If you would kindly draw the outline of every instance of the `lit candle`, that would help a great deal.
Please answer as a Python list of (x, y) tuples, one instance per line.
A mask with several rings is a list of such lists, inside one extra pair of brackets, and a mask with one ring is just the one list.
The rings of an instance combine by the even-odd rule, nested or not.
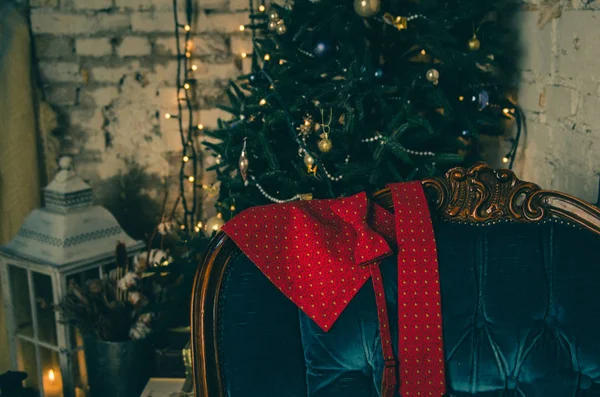
[(44, 396), (47, 397), (62, 397), (62, 382), (57, 375), (53, 369), (49, 369), (43, 378), (43, 382)]

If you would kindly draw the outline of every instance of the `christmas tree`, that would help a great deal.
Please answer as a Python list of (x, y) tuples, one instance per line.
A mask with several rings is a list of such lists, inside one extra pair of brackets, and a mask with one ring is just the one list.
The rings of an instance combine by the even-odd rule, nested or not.
[[(480, 152), (479, 138), (481, 134), (501, 135), (516, 121), (520, 125), (519, 111), (510, 96), (516, 53), (514, 33), (503, 28), (517, 4), (509, 0), (410, 0), (396, 1), (374, 0), (298, 0), (289, 4), (251, 7), (251, 24), (240, 29), (251, 29), (253, 38), (252, 73), (231, 84), (228, 94), (231, 104), (222, 108), (232, 114), (232, 119), (220, 122), (219, 129), (206, 133), (214, 139), (204, 143), (218, 160), (214, 168), (220, 183), (219, 210), (227, 217), (231, 209), (289, 200), (345, 196), (362, 191), (372, 192), (392, 182), (411, 180), (441, 174), (451, 167), (476, 162)], [(512, 163), (518, 138), (503, 161)]]

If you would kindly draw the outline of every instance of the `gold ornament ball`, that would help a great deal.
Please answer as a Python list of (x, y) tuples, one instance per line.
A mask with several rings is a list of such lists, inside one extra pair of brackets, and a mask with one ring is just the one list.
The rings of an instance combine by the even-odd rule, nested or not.
[(326, 153), (330, 151), (331, 151), (333, 145), (331, 140), (327, 138), (324, 138), (318, 142), (318, 147), (321, 152)]
[(306, 153), (304, 157), (304, 162), (307, 167), (312, 167), (314, 164), (314, 159), (310, 154)]
[(269, 19), (272, 21), (276, 21), (280, 19), (280, 18), (277, 12), (275, 11), (271, 11), (269, 14)]
[(431, 69), (426, 72), (426, 79), (434, 84), (438, 84), (439, 76), (439, 71), (435, 69)]
[(287, 32), (287, 28), (286, 28), (285, 24), (278, 24), (276, 30), (279, 35), (282, 35), (286, 33)]
[(276, 21), (271, 20), (268, 24), (268, 29), (271, 31), (275, 31), (277, 29), (278, 25)]
[(381, 0), (354, 0), (354, 9), (357, 14), (362, 17), (368, 18), (376, 15), (380, 11), (381, 5)]
[(224, 224), (225, 223), (220, 212), (217, 215), (210, 218), (206, 221), (204, 229), (206, 237), (210, 237), (212, 236), (214, 232), (218, 232)]
[(468, 47), (470, 51), (476, 51), (480, 49), (481, 45), (481, 43), (479, 39), (475, 36), (473, 36), (468, 42)]

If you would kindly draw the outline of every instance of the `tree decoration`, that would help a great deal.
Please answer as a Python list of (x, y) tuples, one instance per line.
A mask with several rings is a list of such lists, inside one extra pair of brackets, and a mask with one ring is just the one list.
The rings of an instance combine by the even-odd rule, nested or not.
[(224, 224), (225, 222), (223, 218), (222, 213), (216, 213), (218, 214), (208, 219), (205, 224), (204, 231), (207, 237), (210, 237), (219, 231)]
[(386, 12), (383, 17), (384, 22), (395, 27), (399, 30), (404, 30), (408, 28), (408, 20), (406, 17), (400, 16), (394, 16), (391, 14)]
[(240, 174), (242, 178), (242, 179), (245, 183), (247, 181), (247, 177), (249, 165), (249, 162), (246, 150), (246, 139), (245, 137), (243, 147), (240, 155), (238, 163)]
[[(230, 105), (222, 107), (233, 115), (232, 120), (221, 120), (220, 129), (208, 132), (207, 148), (223, 157), (221, 163), (212, 167), (217, 173), (220, 184), (219, 202), (230, 204), (234, 199), (238, 210), (270, 202), (286, 202), (304, 197), (329, 198), (351, 195), (361, 191), (373, 192), (391, 182), (438, 176), (454, 165), (466, 165), (479, 158), (479, 149), (492, 140), (478, 141), (480, 135), (502, 135), (521, 122), (518, 109), (506, 96), (513, 88), (516, 54), (501, 21), (508, 20), (517, 9), (514, 0), (465, 0), (458, 8), (432, 7), (430, 2), (390, 3), (386, 13), (380, 0), (361, 0), (295, 1), (292, 8), (272, 3), (268, 12), (254, 13), (252, 0), (249, 4), (253, 43), (251, 71), (232, 84), (228, 94)], [(484, 57), (469, 56), (464, 29), (473, 21), (485, 21), (485, 37), (497, 36), (486, 42)], [(244, 184), (238, 164), (245, 136), (261, 150), (251, 152), (252, 166)], [(280, 20), (285, 22), (285, 35), (276, 29)], [(508, 165), (517, 152), (511, 148)], [(466, 151), (464, 140), (468, 138), (471, 150)], [(520, 135), (516, 135), (513, 145), (516, 149)], [(472, 35), (480, 37), (476, 25)], [(462, 136), (462, 130), (468, 130), (468, 137)], [(440, 85), (442, 67), (445, 78)]]
[(330, 139), (329, 140), (329, 135), (331, 131), (331, 124), (333, 117), (332, 109), (330, 109), (328, 122), (325, 121), (324, 112), (321, 108), (322, 123), (321, 127), (323, 132), (320, 136), (322, 139), (318, 143), (318, 147), (321, 152), (326, 153), (332, 150), (333, 145)]
[(331, 55), (333, 51), (333, 45), (329, 42), (325, 40), (320, 40), (316, 42), (312, 52), (314, 56), (315, 56), (319, 58), (325, 58)]
[(468, 40), (468, 47), (470, 51), (475, 51), (479, 50), (481, 46), (481, 42), (480, 41), (475, 34), (474, 34), (471, 39)]
[(435, 85), (436, 85), (439, 83), (439, 79), (440, 75), (438, 70), (431, 68), (433, 69), (429, 69), (426, 73), (426, 78), (427, 80)]
[(381, 6), (381, 0), (354, 0), (354, 9), (357, 14), (362, 17), (367, 18), (375, 16), (380, 10)]

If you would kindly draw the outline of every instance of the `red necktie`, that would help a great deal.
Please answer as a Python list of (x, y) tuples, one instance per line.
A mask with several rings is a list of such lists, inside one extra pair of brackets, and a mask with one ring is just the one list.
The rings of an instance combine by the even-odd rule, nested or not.
[(398, 349), (400, 377), (401, 381), (400, 393), (403, 397), (420, 396), (441, 396), (446, 392), (445, 383), (440, 294), (437, 253), (432, 224), (428, 212), (426, 199), (420, 182), (411, 182), (391, 185), (396, 225), (396, 236), (398, 244), (398, 312), (399, 340)]

